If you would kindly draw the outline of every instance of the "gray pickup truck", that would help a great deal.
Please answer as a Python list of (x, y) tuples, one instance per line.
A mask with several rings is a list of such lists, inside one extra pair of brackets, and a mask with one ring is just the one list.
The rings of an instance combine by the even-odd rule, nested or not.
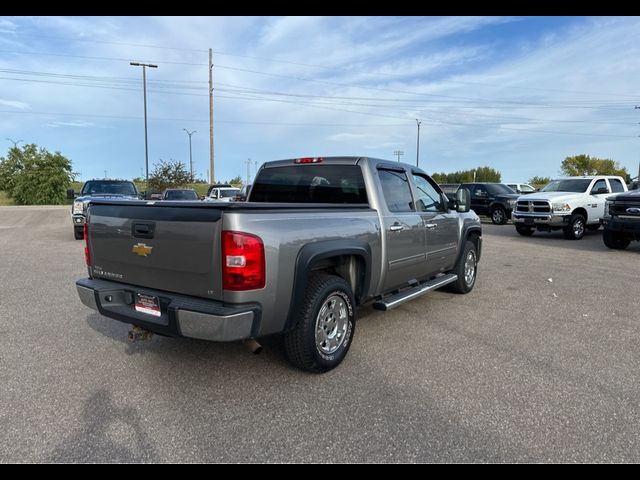
[(158, 334), (221, 341), (248, 340), (278, 333), (283, 334), (286, 354), (291, 363), (307, 371), (324, 372), (336, 367), (344, 358), (353, 339), (356, 308), (367, 303), (380, 310), (388, 310), (446, 284), (454, 292), (467, 293), (474, 287), (483, 236), (478, 216), (469, 209), (469, 192), (461, 188), (455, 200), (449, 200), (426, 173), (409, 165), (370, 158), (338, 157), (332, 158), (302, 158), (265, 163), (258, 173), (247, 202), (235, 203), (121, 201), (105, 199), (92, 200), (88, 209), (85, 255), (89, 277), (75, 282), (81, 302), (103, 315)]

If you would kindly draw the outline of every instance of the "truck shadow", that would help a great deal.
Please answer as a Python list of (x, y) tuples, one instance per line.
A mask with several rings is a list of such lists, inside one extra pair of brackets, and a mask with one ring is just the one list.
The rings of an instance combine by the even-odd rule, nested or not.
[(156, 450), (143, 427), (143, 421), (137, 408), (117, 405), (106, 390), (100, 389), (91, 395), (84, 403), (82, 413), (78, 420), (79, 428), (76, 432), (62, 442), (52, 453), (50, 461), (56, 463), (73, 463), (84, 462), (107, 463), (133, 463), (158, 461)]

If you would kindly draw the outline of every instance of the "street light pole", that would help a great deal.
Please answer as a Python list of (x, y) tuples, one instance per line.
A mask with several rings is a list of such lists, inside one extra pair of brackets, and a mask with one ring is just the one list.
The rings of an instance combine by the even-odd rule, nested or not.
[(416, 166), (419, 167), (419, 156), (420, 136), (420, 128), (421, 122), (417, 119), (416, 118), (417, 130), (417, 142), (416, 161)]
[(130, 62), (130, 66), (141, 66), (143, 70), (143, 86), (144, 108), (144, 126), (145, 148), (145, 162), (146, 174), (145, 178), (146, 182), (146, 188), (148, 188), (148, 179), (149, 175), (148, 162), (148, 146), (147, 123), (147, 108), (146, 85), (146, 68), (158, 68), (158, 66), (153, 64), (147, 64), (136, 62)]
[(192, 134), (197, 133), (195, 130), (191, 132), (190, 133), (187, 129), (183, 128), (184, 131), (188, 134), (189, 138), (189, 151), (190, 167), (190, 171), (191, 183), (193, 183), (193, 171), (192, 152), (192, 147), (191, 138)]

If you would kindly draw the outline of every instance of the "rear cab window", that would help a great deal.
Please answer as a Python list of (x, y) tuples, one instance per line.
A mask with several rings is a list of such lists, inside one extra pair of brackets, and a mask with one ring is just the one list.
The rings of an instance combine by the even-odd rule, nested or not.
[(368, 204), (368, 200), (364, 180), (360, 166), (354, 165), (297, 165), (268, 168), (261, 170), (251, 189), (249, 202), (302, 203)]

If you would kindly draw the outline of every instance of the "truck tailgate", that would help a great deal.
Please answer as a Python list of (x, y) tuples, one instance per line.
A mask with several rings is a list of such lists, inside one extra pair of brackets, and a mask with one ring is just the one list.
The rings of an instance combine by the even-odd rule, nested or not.
[(213, 205), (189, 204), (180, 205), (175, 202), (160, 202), (152, 204), (141, 202), (99, 202), (88, 207), (88, 243), (90, 259), (90, 272), (93, 277), (117, 281), (133, 285), (222, 301), (222, 291), (220, 243), (222, 224), (222, 211)]

